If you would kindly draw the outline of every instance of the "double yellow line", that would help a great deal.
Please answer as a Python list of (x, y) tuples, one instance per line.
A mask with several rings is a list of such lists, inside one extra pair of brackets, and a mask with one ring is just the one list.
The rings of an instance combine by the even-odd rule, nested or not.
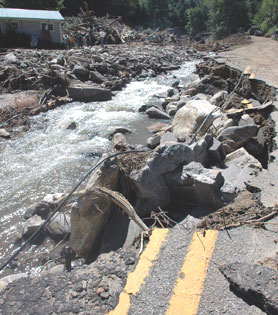
[[(165, 304), (168, 304), (167, 315), (192, 315), (197, 314), (199, 304), (208, 268), (213, 252), (215, 243), (217, 238), (218, 231), (206, 231), (205, 235), (195, 231), (190, 245), (185, 256), (184, 263), (178, 276), (170, 301), (165, 301)], [(123, 315), (128, 314), (131, 303), (131, 295), (135, 296), (140, 290), (149, 274), (150, 269), (153, 265), (158, 256), (161, 247), (166, 244), (168, 237), (169, 229), (154, 229), (149, 242), (138, 263), (135, 270), (128, 275), (126, 286), (120, 296), (118, 306), (108, 315)]]

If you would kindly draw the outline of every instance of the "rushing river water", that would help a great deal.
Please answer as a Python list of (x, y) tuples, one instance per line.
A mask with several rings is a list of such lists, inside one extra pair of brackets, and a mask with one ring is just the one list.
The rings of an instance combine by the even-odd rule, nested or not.
[[(131, 129), (135, 135), (128, 140), (138, 144), (140, 140), (144, 143), (147, 136), (146, 127), (154, 123), (137, 110), (154, 95), (165, 94), (175, 77), (180, 80), (183, 85), (192, 81), (197, 77), (192, 73), (195, 69), (195, 61), (184, 63), (181, 69), (165, 76), (161, 76), (143, 81), (130, 83), (123, 91), (117, 93), (113, 100), (107, 102), (81, 103), (72, 103), (33, 117), (31, 121), (31, 129), (15, 140), (4, 141), (0, 142), (0, 158), (1, 162), (0, 169), (1, 178), (0, 185), (0, 264), (11, 254), (14, 248), (13, 239), (20, 230), (25, 210), (32, 204), (39, 201), (47, 194), (70, 191), (89, 169), (95, 161), (94, 154), (100, 154), (109, 150), (110, 142), (106, 139), (116, 126), (123, 126)], [(74, 130), (69, 130), (65, 127), (71, 122), (75, 122), (78, 127)]]

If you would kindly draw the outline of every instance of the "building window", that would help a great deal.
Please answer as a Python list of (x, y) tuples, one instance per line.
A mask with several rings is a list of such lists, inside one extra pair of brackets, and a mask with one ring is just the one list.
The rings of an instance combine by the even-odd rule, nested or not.
[(41, 23), (41, 30), (46, 30), (53, 31), (54, 30), (54, 26), (53, 23)]
[(18, 22), (11, 22), (11, 29), (14, 31), (18, 31), (19, 29), (19, 27)]

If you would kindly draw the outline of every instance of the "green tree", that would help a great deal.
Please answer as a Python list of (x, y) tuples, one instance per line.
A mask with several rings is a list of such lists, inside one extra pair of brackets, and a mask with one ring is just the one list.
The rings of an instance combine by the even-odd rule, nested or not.
[(260, 25), (261, 28), (266, 32), (271, 28), (278, 25), (278, 0), (263, 0), (261, 4), (260, 8), (258, 12), (255, 16), (254, 20), (256, 24)]
[(210, 9), (209, 13), (210, 15), (210, 26), (216, 38), (220, 38), (231, 34), (237, 32), (239, 27), (249, 28), (249, 20), (246, 2), (245, 0), (240, 0), (236, 1), (232, 0), (212, 0), (210, 5)]
[(33, 9), (52, 10), (60, 10), (63, 8), (63, 4), (64, 0), (3, 0), (3, 3), (4, 7), (11, 8)]
[(186, 11), (187, 23), (185, 27), (186, 30), (189, 35), (194, 36), (205, 31), (206, 29), (206, 24), (205, 22), (206, 18), (201, 8), (199, 7), (194, 7), (196, 8), (187, 9)]

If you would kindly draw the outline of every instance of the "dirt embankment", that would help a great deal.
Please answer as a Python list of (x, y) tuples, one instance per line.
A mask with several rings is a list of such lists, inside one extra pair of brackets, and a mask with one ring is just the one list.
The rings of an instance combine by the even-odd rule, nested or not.
[(275, 41), (269, 38), (252, 36), (249, 44), (241, 46), (231, 50), (218, 53), (217, 58), (226, 62), (232, 66), (250, 73), (255, 75), (255, 78), (260, 79), (266, 81), (266, 83), (275, 87), (278, 87), (278, 69), (277, 65), (278, 45), (277, 41)]

